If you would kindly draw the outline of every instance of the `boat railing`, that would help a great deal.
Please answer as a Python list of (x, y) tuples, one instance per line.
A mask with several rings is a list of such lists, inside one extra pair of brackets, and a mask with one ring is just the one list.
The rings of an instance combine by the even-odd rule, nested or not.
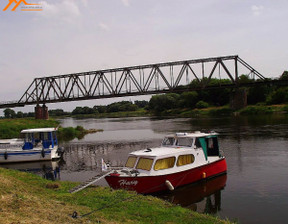
[(219, 156), (222, 157), (220, 158), (225, 157), (224, 152), (223, 150), (219, 150)]
[(18, 143), (16, 144), (2, 143), (0, 143), (0, 149), (4, 149), (17, 148), (22, 148), (23, 144)]

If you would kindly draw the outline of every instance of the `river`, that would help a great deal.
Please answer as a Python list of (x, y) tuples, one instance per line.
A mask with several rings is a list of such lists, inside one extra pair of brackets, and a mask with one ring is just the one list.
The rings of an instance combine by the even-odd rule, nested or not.
[(213, 130), (220, 133), (219, 140), (220, 146), (226, 156), (228, 169), (228, 174), (205, 182), (186, 186), (172, 193), (161, 194), (157, 196), (169, 201), (199, 212), (208, 213), (240, 223), (285, 223), (288, 218), (288, 131), (288, 115), (278, 114), (280, 115), (242, 116), (199, 118), (184, 118), (162, 119), (146, 118), (142, 117), (131, 118), (80, 119), (66, 118), (61, 120), (61, 126), (75, 126), (80, 125), (87, 129), (103, 129), (103, 132), (86, 135), (83, 139), (76, 139), (63, 144), (65, 151), (63, 158), (58, 165), (60, 169), (60, 180), (84, 181), (100, 172), (100, 162), (102, 158), (113, 166), (121, 166), (125, 163), (128, 153), (132, 151), (149, 147), (159, 146), (163, 137), (168, 133), (197, 131), (209, 131)]

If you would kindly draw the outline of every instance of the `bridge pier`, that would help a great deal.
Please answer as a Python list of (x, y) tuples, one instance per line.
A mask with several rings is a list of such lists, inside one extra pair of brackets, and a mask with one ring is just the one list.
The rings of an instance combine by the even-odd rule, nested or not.
[(35, 108), (35, 119), (41, 119), (45, 120), (49, 119), (48, 107), (44, 104), (43, 104), (42, 108), (38, 103)]
[(230, 107), (234, 110), (238, 110), (246, 107), (247, 105), (247, 92), (245, 88), (238, 89), (238, 87), (232, 94), (230, 100)]

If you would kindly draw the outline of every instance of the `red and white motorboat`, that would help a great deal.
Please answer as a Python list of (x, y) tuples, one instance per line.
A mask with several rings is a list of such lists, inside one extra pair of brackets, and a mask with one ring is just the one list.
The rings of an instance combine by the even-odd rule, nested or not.
[(224, 156), (219, 149), (218, 140), (218, 134), (214, 132), (204, 133), (198, 131), (193, 133), (177, 133), (174, 135), (169, 135), (165, 137), (160, 147), (131, 152), (124, 168), (120, 170), (115, 170), (105, 177), (105, 178), (111, 188), (116, 189), (122, 189), (133, 190), (139, 193), (147, 194), (160, 191), (171, 190), (180, 186), (195, 182), (222, 174), (226, 173), (227, 169), (226, 161)]

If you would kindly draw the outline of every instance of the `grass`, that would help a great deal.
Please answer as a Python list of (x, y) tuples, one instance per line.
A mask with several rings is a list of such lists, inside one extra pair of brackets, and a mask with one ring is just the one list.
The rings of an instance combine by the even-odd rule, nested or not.
[(0, 119), (0, 139), (11, 138), (15, 138), (19, 137), (20, 131), (24, 129), (38, 128), (51, 127), (57, 127), (59, 124), (59, 122), (55, 120), (37, 120), (33, 118), (20, 118), (16, 119)]
[[(68, 193), (68, 190), (77, 184), (69, 182), (52, 182), (35, 175), (13, 170), (9, 170), (0, 168), (0, 223), (39, 223), (43, 224), (50, 223), (105, 223), (109, 224), (124, 223), (140, 223), (178, 224), (193, 223), (205, 224), (212, 223), (230, 223), (229, 221), (220, 219), (212, 216), (197, 213), (179, 206), (176, 206), (154, 197), (138, 195), (135, 193), (122, 190), (113, 190), (103, 187), (90, 187), (80, 192), (73, 194)], [(93, 211), (90, 215), (75, 219), (71, 217), (74, 211), (77, 211), (78, 215), (83, 215)]]
[(222, 116), (227, 116), (231, 115), (235, 113), (242, 115), (250, 115), (271, 114), (284, 113), (288, 113), (288, 105), (259, 105), (247, 106), (247, 107), (237, 111), (232, 110), (229, 106), (225, 105), (227, 106), (216, 107), (212, 107), (200, 109), (191, 109), (185, 108), (179, 109), (173, 109), (167, 110), (157, 114), (157, 116), (162, 117), (167, 117), (171, 116), (171, 117), (175, 116), (180, 117), (201, 117)]
[(147, 110), (143, 109), (140, 109), (136, 111), (127, 111), (106, 113), (88, 114), (82, 114), (72, 115), (72, 117), (79, 118), (79, 119), (86, 118), (113, 118), (130, 117), (135, 117), (146, 116), (150, 116), (149, 112)]
[(240, 110), (239, 113), (242, 115), (252, 115), (265, 114), (282, 113), (287, 113), (287, 105), (264, 105), (266, 106), (260, 105), (256, 105), (252, 106), (247, 106), (247, 107)]
[(71, 127), (66, 127), (64, 128), (58, 125), (61, 123), (53, 119), (45, 120), (41, 120), (30, 118), (19, 118), (17, 119), (0, 119), (0, 139), (15, 138), (21, 137), (20, 136), (20, 131), (24, 129), (39, 128), (51, 127), (55, 127), (59, 126), (58, 133), (58, 137), (60, 141), (67, 141), (72, 140), (75, 138), (81, 139), (82, 138), (87, 134), (96, 132), (104, 130), (100, 130), (93, 129), (87, 130), (82, 127), (83, 126)]

